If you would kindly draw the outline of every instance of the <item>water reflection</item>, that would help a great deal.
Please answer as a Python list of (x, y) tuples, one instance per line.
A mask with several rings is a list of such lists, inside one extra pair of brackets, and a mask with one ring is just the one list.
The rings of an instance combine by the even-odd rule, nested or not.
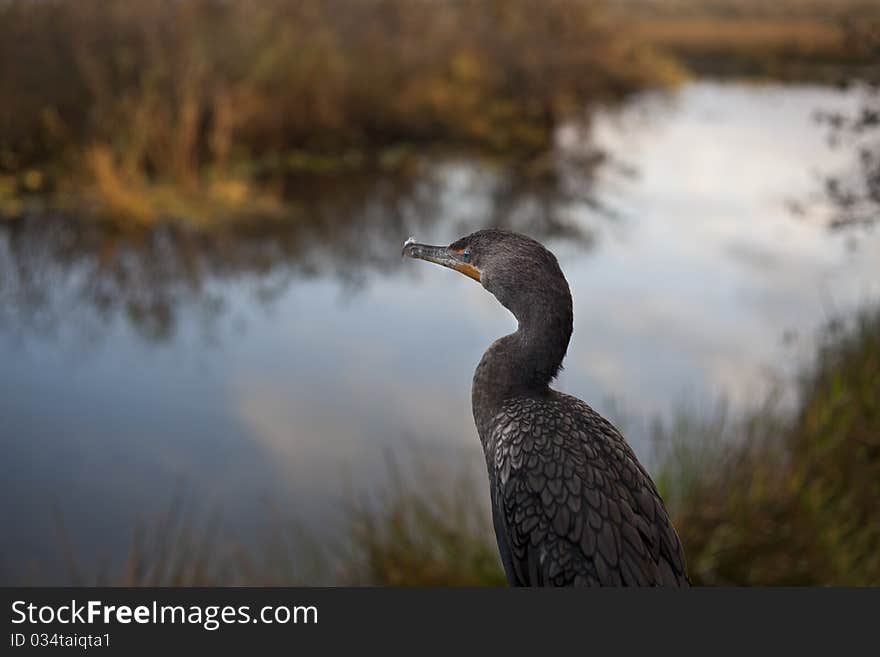
[(829, 127), (829, 139), (831, 144), (853, 154), (852, 161), (845, 170), (826, 174), (824, 181), (826, 199), (831, 206), (830, 225), (836, 229), (855, 227), (872, 227), (880, 221), (880, 85), (864, 86), (864, 90), (857, 86), (854, 93), (862, 97), (857, 110), (841, 111), (824, 111), (818, 113), (817, 119)]
[(523, 231), (542, 239), (566, 239), (588, 248), (591, 244), (590, 229), (573, 220), (572, 209), (583, 203), (599, 212), (604, 209), (593, 197), (592, 177), (603, 158), (578, 146), (526, 164), (502, 164), (474, 159), (414, 162), (391, 173), (299, 177), (286, 182), (283, 194), (292, 199), (290, 214), (282, 221), (243, 222), (206, 231), (174, 225), (131, 231), (67, 215), (32, 212), (0, 223), (0, 323), (5, 331), (49, 336), (60, 324), (81, 326), (84, 334), (93, 335), (117, 317), (125, 318), (148, 341), (166, 341), (174, 336), (179, 311), (184, 308), (210, 320), (225, 309), (223, 282), (248, 283), (258, 303), (268, 303), (280, 296), (293, 279), (332, 278), (355, 290), (370, 273), (395, 271), (401, 263), (395, 256), (403, 234), (438, 235), (437, 225), (454, 223), (456, 232), (466, 233), (488, 224)]
[(273, 225), (246, 223), (207, 233), (167, 227), (144, 233), (124, 233), (50, 214), (32, 214), (0, 223), (0, 460), (2, 581), (28, 578), (21, 565), (37, 560), (42, 581), (63, 581), (53, 509), (64, 515), (72, 546), (79, 554), (124, 558), (134, 522), (162, 510), (175, 483), (184, 480), (207, 508), (221, 508), (230, 537), (245, 543), (257, 534), (268, 498), (317, 531), (333, 528), (346, 490), (373, 485), (385, 475), (384, 456), (414, 438), (424, 443), (432, 461), (454, 461), (477, 446), (469, 409), (470, 374), (487, 344), (513, 327), (513, 319), (473, 282), (450, 271), (417, 267), (398, 258), (403, 237), (444, 243), (487, 223), (512, 227), (549, 242), (559, 256), (575, 295), (575, 333), (560, 386), (616, 417), (610, 399), (628, 415), (627, 433), (642, 457), (651, 453), (640, 419), (667, 412), (683, 400), (704, 408), (723, 394), (740, 406), (760, 395), (781, 363), (797, 361), (798, 353), (781, 336), (806, 335), (822, 318), (880, 293), (880, 241), (871, 237), (857, 255), (822, 226), (792, 220), (785, 202), (814, 188), (816, 168), (837, 162), (811, 118), (817, 107), (845, 110), (855, 103), (846, 93), (814, 87), (757, 87), (696, 84), (671, 97), (647, 95), (622, 109), (599, 113), (590, 126), (568, 126), (559, 133), (557, 150), (544, 160), (515, 167), (473, 157), (441, 158), (391, 173), (289, 181), (286, 193), (297, 202), (288, 218)]

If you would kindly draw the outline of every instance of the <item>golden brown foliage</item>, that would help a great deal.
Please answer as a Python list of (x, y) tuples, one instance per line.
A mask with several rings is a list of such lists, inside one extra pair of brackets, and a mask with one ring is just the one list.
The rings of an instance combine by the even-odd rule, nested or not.
[(875, 64), (880, 52), (880, 11), (875, 0), (841, 0), (837, 2), (822, 2), (818, 0), (784, 0), (777, 2), (753, 0), (624, 0), (616, 8), (623, 15), (630, 16), (633, 37), (657, 49), (675, 56), (696, 72), (714, 75), (743, 74), (758, 76), (833, 81), (845, 79), (852, 74), (877, 76)]
[[(219, 182), (226, 191), (282, 170), (315, 163), (301, 154), (356, 155), (399, 143), (438, 143), (477, 146), (507, 152), (540, 150), (548, 145), (553, 126), (591, 101), (619, 95), (658, 81), (659, 70), (602, 18), (602, 3), (583, 0), (414, 2), (403, 0), (266, 0), (257, 4), (238, 0), (147, 0), (135, 3), (118, 0), (47, 0), (0, 2), (0, 161), (0, 173), (13, 173), (22, 192), (27, 171), (44, 176), (40, 191), (91, 184), (101, 205), (141, 221), (170, 210), (150, 196), (144, 185), (166, 180), (190, 194)], [(253, 200), (239, 187), (234, 197), (242, 202)]]
[[(880, 585), (880, 339), (880, 311), (862, 315), (855, 326), (847, 330), (834, 329), (819, 351), (814, 371), (804, 379), (801, 405), (793, 420), (783, 420), (764, 410), (736, 426), (727, 444), (715, 443), (717, 449), (700, 452), (700, 443), (680, 448), (667, 463), (667, 471), (662, 479), (674, 502), (676, 524), (686, 549), (692, 579), (699, 584), (744, 585)], [(704, 429), (691, 435), (703, 444), (720, 430)]]

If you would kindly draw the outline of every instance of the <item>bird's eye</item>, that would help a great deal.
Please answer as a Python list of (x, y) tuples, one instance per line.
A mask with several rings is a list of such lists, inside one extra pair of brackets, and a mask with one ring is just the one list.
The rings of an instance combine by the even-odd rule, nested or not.
[(461, 255), (462, 259), (466, 262), (470, 262), (471, 258), (471, 252), (468, 250), (464, 250)]

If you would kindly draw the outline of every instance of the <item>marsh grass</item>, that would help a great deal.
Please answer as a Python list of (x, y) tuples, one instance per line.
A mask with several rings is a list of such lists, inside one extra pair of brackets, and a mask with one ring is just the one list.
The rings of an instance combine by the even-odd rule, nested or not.
[(585, 108), (620, 99), (639, 89), (671, 85), (692, 73), (834, 80), (870, 70), (880, 51), (880, 23), (872, 0), (760, 2), (756, 0), (720, 0), (675, 2), (586, 0), (465, 0), (430, 2), (399, 0), (150, 0), (134, 3), (123, 0), (2, 0), (0, 9), (0, 217), (38, 206), (72, 210), (131, 228), (182, 219), (203, 229), (243, 217), (276, 219), (288, 212), (283, 191), (285, 177), (385, 166), (405, 154), (438, 148), (475, 151), (521, 163), (546, 152), (561, 121), (583, 117)]
[(0, 1), (0, 160), (0, 204), (11, 210), (16, 203), (47, 197), (73, 204), (89, 204), (108, 217), (137, 225), (170, 217), (221, 217), (247, 207), (272, 211), (276, 178), (292, 171), (326, 171), (374, 162), (400, 147), (425, 148), (435, 144), (479, 149), (521, 158), (548, 148), (557, 123), (581, 111), (585, 103), (620, 97), (631, 91), (668, 81), (672, 67), (647, 53), (606, 20), (604, 0), (410, 2), (406, 0), (267, 0), (256, 4), (239, 0), (150, 0), (134, 3), (121, 0)]
[(346, 540), (353, 552), (347, 570), (347, 580), (356, 584), (399, 586), (500, 586), (507, 583), (498, 556), (485, 490), (473, 469), (463, 469), (451, 476), (440, 476), (424, 461), (416, 462), (415, 475), (408, 475), (391, 459), (388, 483), (368, 500), (352, 506), (350, 530)]
[(849, 323), (831, 323), (817, 349), (814, 365), (800, 377), (798, 405), (792, 413), (773, 404), (742, 417), (692, 425), (690, 431), (678, 432), (674, 425), (664, 430), (678, 441), (668, 456), (659, 479), (670, 502), (675, 521), (686, 550), (691, 576), (696, 584), (719, 585), (877, 585), (880, 581), (880, 311), (865, 311)]
[[(64, 584), (76, 586), (384, 586), (501, 586), (507, 583), (498, 556), (483, 480), (469, 466), (453, 471), (435, 465), (414, 447), (403, 460), (387, 455), (385, 484), (367, 491), (352, 491), (345, 497), (345, 518), (341, 530), (320, 536), (309, 531), (278, 502), (265, 506), (265, 520), (256, 537), (232, 537), (223, 531), (222, 513), (206, 515), (191, 491), (180, 488), (157, 517), (139, 519), (133, 528), (128, 551), (119, 562), (100, 552), (94, 558), (74, 550), (62, 513), (56, 514), (58, 553), (65, 573)], [(23, 582), (45, 584), (47, 575), (35, 563)], [(21, 581), (10, 571), (6, 581)]]
[[(219, 516), (205, 516), (189, 496), (179, 489), (171, 498), (163, 512), (148, 521), (140, 520), (133, 526), (129, 551), (121, 568), (114, 565), (108, 555), (98, 554), (94, 560), (74, 550), (63, 514), (59, 511), (54, 515), (59, 547), (69, 586), (203, 586), (229, 581), (234, 563), (224, 554), (218, 539), (220, 533)], [(37, 567), (33, 572), (36, 582), (42, 578)]]

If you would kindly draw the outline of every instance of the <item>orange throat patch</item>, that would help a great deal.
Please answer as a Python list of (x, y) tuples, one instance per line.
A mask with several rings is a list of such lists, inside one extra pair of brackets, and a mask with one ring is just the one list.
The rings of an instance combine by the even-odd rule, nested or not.
[(479, 282), (481, 281), (481, 274), (479, 270), (472, 265), (464, 263), (457, 263), (452, 267), (457, 271)]

